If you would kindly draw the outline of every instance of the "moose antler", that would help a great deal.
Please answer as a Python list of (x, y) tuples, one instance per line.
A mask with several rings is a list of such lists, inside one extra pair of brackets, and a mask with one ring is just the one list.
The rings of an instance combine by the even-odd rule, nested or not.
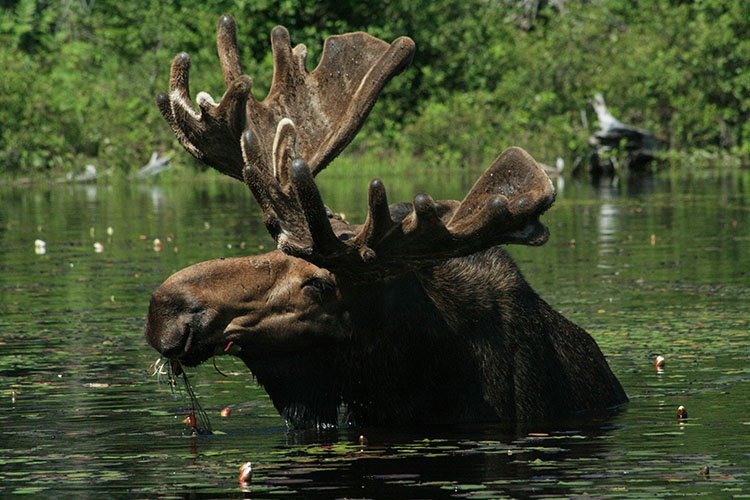
[[(434, 264), (450, 258), (468, 255), (489, 247), (505, 243), (540, 245), (547, 241), (549, 233), (538, 217), (552, 205), (555, 196), (554, 189), (548, 177), (528, 153), (519, 148), (510, 148), (501, 154), (477, 181), (462, 202), (452, 201), (435, 202), (426, 194), (416, 195), (412, 209), (405, 217), (392, 217), (383, 183), (377, 178), (370, 183), (368, 197), (368, 216), (362, 226), (351, 226), (329, 211), (324, 205), (310, 170), (303, 160), (279, 163), (280, 169), (274, 172), (256, 167), (248, 161), (244, 171), (245, 179), (264, 212), (264, 223), (282, 251), (360, 281), (373, 280)], [(296, 134), (294, 124), (287, 119), (279, 123), (275, 142), (274, 157), (288, 157)], [(258, 144), (253, 133), (248, 131), (243, 136), (243, 155), (252, 159)]]
[(414, 42), (403, 36), (390, 44), (364, 33), (353, 33), (329, 37), (325, 42), (320, 62), (315, 70), (308, 73), (305, 67), (307, 48), (301, 44), (291, 48), (288, 30), (280, 26), (273, 29), (271, 39), (274, 63), (273, 81), (268, 96), (260, 103), (251, 94), (252, 80), (242, 72), (236, 38), (236, 26), (233, 17), (226, 15), (220, 19), (217, 29), (217, 46), (227, 91), (217, 105), (209, 94), (201, 91), (196, 97), (199, 111), (194, 110), (188, 86), (190, 59), (186, 53), (178, 54), (173, 61), (170, 77), (170, 93), (157, 96), (159, 109), (171, 126), (180, 143), (193, 155), (221, 172), (241, 180), (243, 163), (240, 147), (240, 136), (247, 127), (257, 139), (252, 156), (246, 156), (245, 160), (260, 169), (276, 168), (278, 162), (289, 160), (272, 156), (274, 135), (280, 121), (285, 118), (290, 119), (300, 127), (294, 144), (283, 150), (305, 159), (314, 176), (327, 166), (350, 142), (361, 127), (385, 84), (408, 65), (414, 53)]
[(351, 226), (325, 207), (313, 178), (354, 138), (385, 84), (411, 61), (415, 43), (403, 36), (390, 44), (361, 32), (329, 37), (325, 42), (320, 63), (312, 73), (305, 71), (306, 46), (290, 47), (288, 30), (278, 25), (271, 35), (275, 75), (268, 96), (260, 103), (251, 94), (252, 81), (241, 71), (234, 18), (223, 15), (217, 29), (218, 51), (227, 90), (218, 105), (203, 91), (196, 98), (200, 112), (196, 112), (189, 98), (189, 57), (183, 53), (174, 58), (170, 79), (170, 93), (158, 96), (157, 103), (181, 143), (189, 152), (225, 174), (245, 180), (264, 212), (264, 223), (282, 251), (359, 280), (378, 279), (504, 243), (544, 244), (549, 234), (538, 218), (554, 201), (554, 190), (546, 174), (527, 153), (517, 147), (506, 150), (483, 174), (461, 203), (454, 201), (434, 202), (426, 193), (416, 196), (412, 205), (398, 205), (403, 213), (392, 216), (383, 183), (377, 178), (370, 183), (367, 219), (363, 226)]

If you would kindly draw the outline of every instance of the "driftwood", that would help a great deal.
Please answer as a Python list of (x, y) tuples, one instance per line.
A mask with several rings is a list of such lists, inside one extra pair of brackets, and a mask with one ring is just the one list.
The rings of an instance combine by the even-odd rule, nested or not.
[(94, 165), (89, 164), (84, 167), (84, 171), (79, 174), (74, 174), (73, 172), (69, 172), (66, 176), (57, 182), (66, 182), (85, 183), (96, 182), (99, 178), (111, 175), (113, 169), (109, 169), (102, 171), (98, 170)]
[(162, 156), (156, 151), (152, 153), (152, 154), (148, 163), (144, 167), (140, 169), (136, 175), (137, 178), (144, 178), (157, 175), (168, 169), (172, 168), (172, 164), (170, 163), (171, 157), (169, 156)]
[(586, 158), (580, 158), (574, 169), (574, 173), (579, 173), (585, 169), (594, 177), (607, 176), (636, 171), (645, 171), (653, 159), (658, 146), (655, 136), (650, 131), (624, 124), (614, 117), (608, 109), (602, 95), (596, 94), (591, 103), (596, 113), (600, 128), (588, 139), (590, 150)]

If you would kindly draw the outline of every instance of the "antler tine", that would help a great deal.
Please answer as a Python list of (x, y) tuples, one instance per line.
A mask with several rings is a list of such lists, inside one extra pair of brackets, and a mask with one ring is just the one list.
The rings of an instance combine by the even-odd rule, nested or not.
[(310, 252), (314, 251), (322, 255), (333, 255), (347, 247), (338, 239), (333, 230), (329, 220), (327, 211), (309, 168), (304, 160), (298, 159), (291, 164), (290, 179), (301, 208), (305, 216), (314, 247)]
[[(271, 37), (272, 52), (274, 64), (274, 70), (270, 93), (282, 91), (286, 85), (295, 85), (294, 78), (300, 74), (300, 69), (305, 71), (305, 65), (293, 64), (293, 51), (288, 30), (282, 26), (277, 26), (272, 30)], [(298, 51), (306, 57), (306, 46), (300, 45)]]
[[(306, 234), (297, 229), (304, 218), (290, 184), (287, 170), (283, 175), (277, 175), (276, 171), (269, 169), (265, 164), (255, 161), (259, 156), (259, 152), (262, 147), (256, 135), (249, 129), (244, 132), (242, 139), (242, 154), (246, 164), (243, 170), (243, 179), (256, 199), (264, 215), (264, 224), (271, 235), (280, 247), (285, 245), (287, 253), (298, 253), (293, 251), (294, 246), (307, 248), (312, 244)], [(294, 131), (293, 125), (284, 122), (280, 122), (277, 135), (288, 134)], [(290, 141), (276, 140), (275, 143), (289, 145), (294, 142), (293, 137)], [(284, 161), (288, 155), (284, 150), (278, 157)], [(295, 240), (295, 244), (290, 246), (287, 242), (290, 238)], [(286, 161), (281, 166), (287, 166)]]
[[(269, 176), (267, 170), (247, 159), (257, 157), (259, 154), (260, 145), (257, 138), (253, 132), (248, 129), (243, 133), (241, 145), (242, 153), (246, 165), (243, 171), (243, 179), (254, 196), (266, 218), (273, 215), (273, 209), (271, 189), (277, 187), (278, 181), (273, 177)], [(281, 189), (273, 189), (277, 192)], [(275, 234), (271, 234), (275, 238)]]
[(243, 134), (242, 147), (247, 164), (244, 170), (244, 179), (264, 212), (264, 222), (267, 228), (276, 241), (278, 248), (289, 254), (312, 260), (317, 255), (329, 255), (341, 249), (342, 244), (334, 234), (319, 192), (309, 168), (303, 159), (292, 160), (294, 146), (297, 140), (296, 129), (292, 121), (284, 118), (279, 124), (274, 138), (273, 165), (272, 169), (254, 163), (249, 159), (256, 158), (260, 145), (252, 131), (248, 130)]
[(273, 176), (283, 185), (288, 184), (289, 178), (289, 169), (292, 162), (297, 156), (296, 151), (297, 133), (296, 128), (293, 122), (286, 117), (279, 122), (273, 143), (272, 163), (273, 167)]
[(217, 27), (217, 45), (227, 90), (218, 104), (207, 92), (199, 92), (196, 98), (198, 112), (190, 99), (189, 82), (190, 58), (187, 53), (180, 53), (173, 60), (170, 75), (170, 93), (157, 95), (157, 105), (183, 147), (194, 156), (220, 171), (235, 178), (242, 179), (242, 157), (239, 140), (246, 123), (245, 110), (248, 99), (254, 100), (251, 95), (252, 82), (250, 78), (242, 74), (235, 34), (236, 30), (233, 18), (227, 15), (222, 17)]
[(243, 75), (236, 36), (236, 23), (234, 19), (231, 15), (225, 15), (220, 18), (217, 29), (217, 48), (225, 84), (228, 86), (235, 80)]
[(380, 179), (373, 179), (370, 183), (368, 191), (368, 212), (366, 220), (361, 231), (352, 243), (352, 244), (360, 249), (359, 253), (365, 263), (376, 259), (376, 255), (372, 248), (379, 241), (386, 237), (387, 234), (397, 228), (398, 224), (391, 218), (385, 187), (383, 183)]
[[(415, 196), (413, 204), (414, 208), (413, 217), (413, 225), (414, 227), (412, 231), (426, 235), (430, 235), (431, 238), (441, 239), (450, 236), (444, 223), (439, 218), (437, 205), (429, 195), (423, 193)], [(405, 231), (409, 229), (407, 224)]]
[[(350, 82), (343, 82), (345, 91), (354, 92), (349, 102), (343, 102), (337, 111), (341, 113), (342, 119), (336, 128), (310, 160), (310, 164), (314, 175), (325, 168), (344, 148), (358, 132), (375, 103), (381, 91), (391, 78), (402, 71), (411, 62), (415, 49), (415, 43), (408, 37), (398, 37), (380, 56), (363, 76), (360, 83), (355, 87), (357, 78)], [(334, 57), (325, 57), (329, 54), (336, 54), (343, 48), (355, 44), (360, 48), (360, 53), (350, 55), (354, 58), (363, 58), (369, 55), (366, 51), (377, 52), (368, 48), (381, 44), (381, 41), (364, 33), (354, 33), (329, 37), (324, 44), (324, 56), (314, 73), (322, 72), (321, 84), (332, 87), (330, 92), (337, 93), (341, 90), (337, 88), (342, 83), (329, 80), (334, 71), (338, 71), (337, 65), (339, 61)]]

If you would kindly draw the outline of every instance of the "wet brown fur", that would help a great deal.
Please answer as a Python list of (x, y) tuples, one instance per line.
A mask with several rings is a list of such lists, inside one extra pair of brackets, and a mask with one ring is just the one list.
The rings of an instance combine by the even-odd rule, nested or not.
[(254, 257), (208, 261), (178, 272), (153, 294), (146, 331), (149, 342), (166, 356), (180, 358), (187, 364), (199, 364), (230, 342), (242, 348), (240, 356), (267, 391), (282, 416), (298, 427), (336, 424), (342, 404), (357, 424), (390, 425), (484, 421), (525, 422), (550, 420), (578, 412), (608, 408), (628, 400), (591, 336), (555, 311), (533, 291), (507, 253), (498, 246), (466, 257), (452, 259), (436, 266), (367, 284), (355, 283), (278, 251)]

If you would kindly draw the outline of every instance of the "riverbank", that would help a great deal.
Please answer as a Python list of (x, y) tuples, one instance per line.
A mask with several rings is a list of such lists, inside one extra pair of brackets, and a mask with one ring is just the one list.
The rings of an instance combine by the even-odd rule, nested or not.
[[(22, 175), (6, 173), (0, 177), (5, 185), (44, 185), (67, 184), (75, 185), (96, 184), (104, 185), (130, 183), (155, 184), (175, 182), (212, 182), (218, 179), (229, 178), (194, 159), (182, 148), (178, 147), (167, 155), (166, 168), (154, 175), (139, 175), (146, 167), (148, 162), (140, 167), (127, 170), (104, 166), (95, 167), (93, 163), (66, 165), (55, 170), (26, 172)], [(366, 153), (359, 154), (346, 153), (337, 158), (328, 168), (321, 173), (319, 179), (347, 177), (360, 177), (367, 180), (377, 177), (387, 181), (389, 177), (418, 172), (433, 172), (437, 175), (448, 174), (459, 177), (469, 177), (479, 174), (490, 165), (494, 156), (473, 164), (456, 164), (449, 161), (431, 161), (405, 154)], [(689, 153), (675, 152), (660, 152), (645, 172), (617, 172), (612, 176), (603, 178), (603, 182), (621, 182), (630, 177), (651, 177), (676, 180), (681, 179), (712, 178), (723, 176), (742, 176), (750, 172), (750, 161), (746, 158), (720, 151), (695, 150)], [(574, 160), (565, 162), (561, 172), (555, 171), (554, 163), (535, 157), (539, 163), (545, 165), (553, 179), (587, 182), (595, 180), (586, 172), (573, 173)]]

